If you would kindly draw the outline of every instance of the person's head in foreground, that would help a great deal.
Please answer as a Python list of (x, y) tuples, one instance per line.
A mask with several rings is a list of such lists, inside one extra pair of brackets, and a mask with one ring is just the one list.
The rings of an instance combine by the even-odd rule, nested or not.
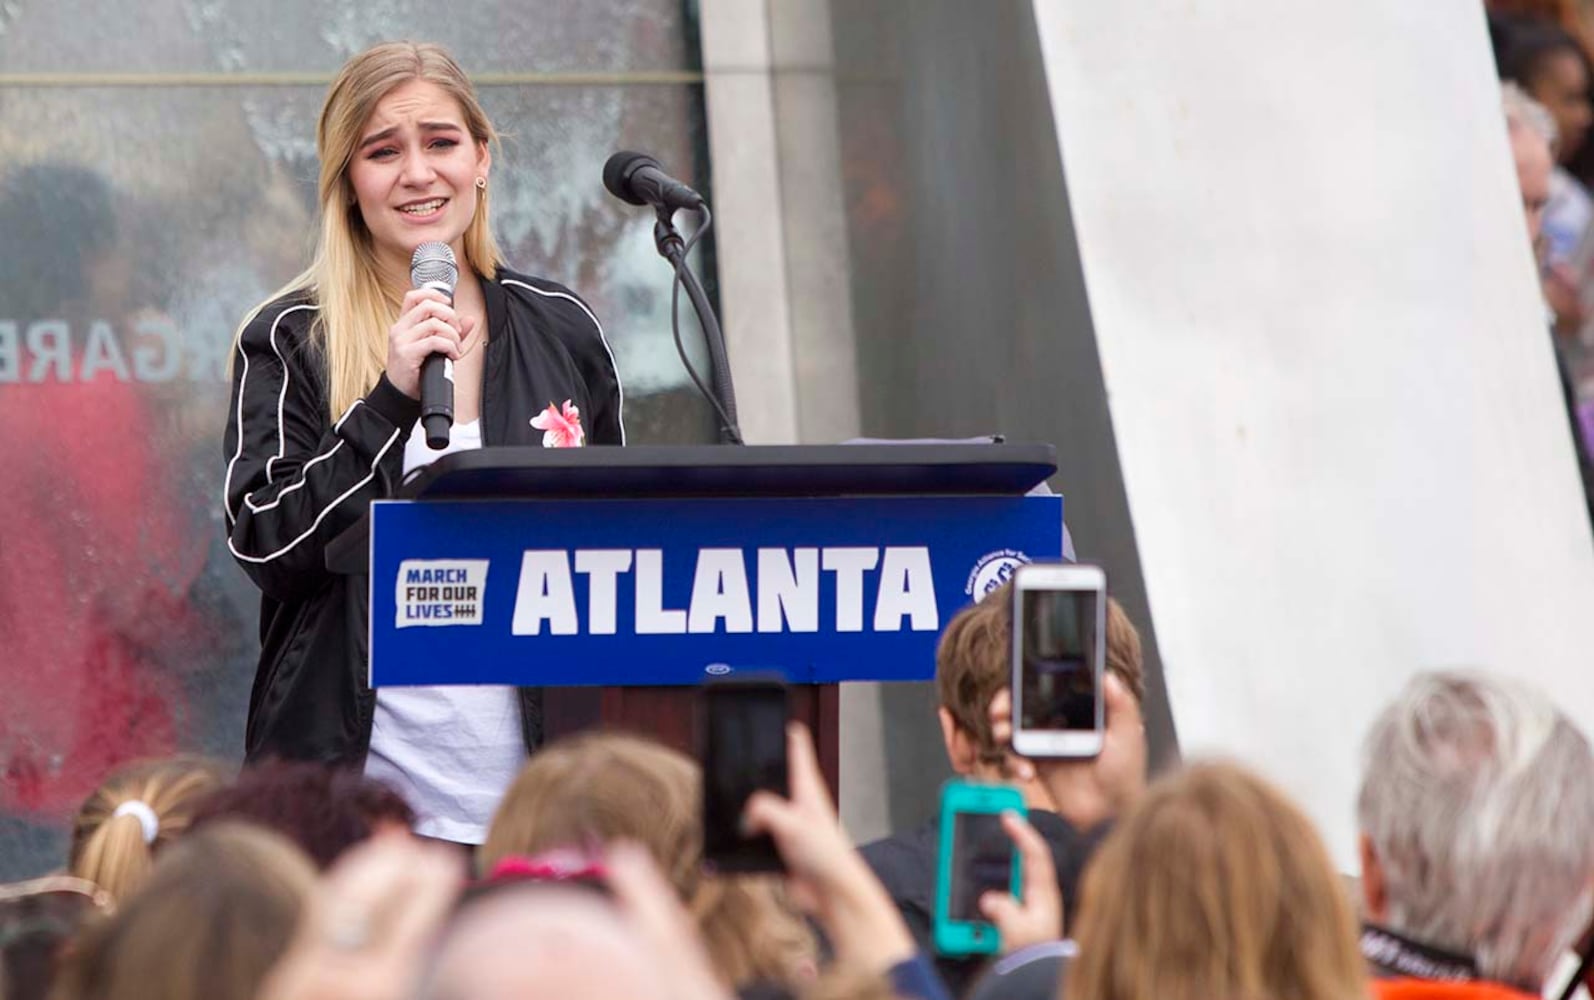
[(1278, 1000), (1357, 1000), (1367, 995), (1354, 915), (1325, 849), (1310, 821), (1281, 792), (1237, 765), (1208, 763), (1193, 765), (1153, 784), (1135, 809), (1121, 819), (1086, 872), (1075, 936), (1079, 950), (1066, 978), (1065, 996), (1093, 1000)]
[(673, 996), (670, 984), (661, 981), (659, 971), (648, 959), (648, 945), (605, 895), (590, 889), (553, 885), (516, 885), (503, 888), (465, 907), (448, 931), (428, 974), (421, 995), (426, 1000), (507, 1000), (566, 997), (590, 1000), (664, 1000)]
[(224, 777), (218, 764), (195, 756), (131, 762), (113, 771), (85, 801), (74, 819), (67, 866), (72, 875), (95, 883), (117, 900), (131, 893), (146, 879), (157, 856), (187, 831), (197, 806), (206, 796), (223, 785)]
[(50, 995), (60, 959), (87, 926), (106, 917), (115, 905), (111, 896), (92, 882), (70, 876), (54, 875), (0, 886), (0, 1000), (43, 1000)]
[[(979, 780), (1012, 780), (1003, 768), (1008, 749), (999, 743), (993, 730), (991, 704), (998, 694), (1010, 688), (1012, 673), (1012, 583), (993, 589), (979, 601), (960, 610), (946, 626), (937, 645), (935, 682), (939, 704), (937, 711), (950, 764), (955, 774)], [(1131, 695), (1137, 712), (1144, 695), (1144, 671), (1140, 634), (1119, 602), (1107, 599), (1106, 668)], [(1145, 750), (1143, 737), (1131, 754), (1109, 755), (1107, 760), (1096, 762), (1111, 772), (1102, 776), (1114, 791), (1113, 811), (1128, 807), (1145, 787)], [(1026, 799), (1032, 808), (1051, 808), (1036, 783), (1027, 783)]]
[(56, 995), (67, 1000), (251, 1000), (271, 967), (286, 950), (315, 884), (315, 870), (293, 845), (274, 833), (242, 825), (218, 824), (191, 834), (163, 854), (143, 886), (119, 904), (114, 917), (89, 927), (63, 966)]
[[(1594, 759), (1585, 736), (1544, 697), (1520, 684), (1476, 673), (1436, 672), (1417, 675), (1378, 718), (1366, 740), (1358, 812), (1364, 908), (1370, 922), (1400, 939), (1448, 954), (1454, 964), (1473, 964), (1479, 977), (1537, 994), (1560, 955), (1588, 925), (1594, 894)], [(1411, 977), (1416, 970), (1385, 966), (1390, 971)]]
[(812, 937), (802, 919), (782, 902), (772, 878), (751, 876), (712, 876), (702, 873), (701, 776), (699, 766), (683, 754), (643, 738), (593, 731), (551, 743), (534, 755), (506, 794), (494, 818), (480, 854), (482, 869), (488, 872), (510, 857), (540, 855), (563, 849), (591, 850), (616, 841), (633, 841), (645, 846), (695, 919), (716, 970), (728, 986), (756, 983), (795, 984), (811, 973), (814, 950)]
[(193, 824), (197, 830), (219, 821), (244, 821), (281, 833), (306, 853), (321, 871), (330, 866), (344, 851), (378, 833), (388, 831), (410, 831), (416, 816), (403, 797), (386, 785), (349, 768), (308, 761), (270, 760), (245, 768), (235, 781), (208, 794), (195, 810)]

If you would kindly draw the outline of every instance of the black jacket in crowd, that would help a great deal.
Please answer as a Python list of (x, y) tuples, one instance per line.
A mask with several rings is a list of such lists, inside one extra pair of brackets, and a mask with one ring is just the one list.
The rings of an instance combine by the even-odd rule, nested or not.
[[(420, 416), (420, 405), (383, 379), (335, 421), (329, 418), (325, 365), (309, 335), (318, 308), (306, 294), (291, 294), (268, 305), (243, 331), (234, 360), (232, 399), (225, 435), (225, 515), (230, 551), (262, 591), (260, 630), (262, 648), (249, 703), (245, 745), (248, 760), (272, 756), (363, 765), (371, 733), (376, 694), (367, 685), (365, 578), (338, 577), (325, 568), (326, 545), (365, 513), (371, 500), (393, 495), (402, 475), (404, 444)], [(529, 425), (533, 416), (568, 399), (578, 408), (588, 444), (623, 445), (621, 384), (596, 317), (574, 293), (551, 281), (502, 270), (483, 283), (488, 329), (480, 415), (483, 446), (541, 446), (543, 432)], [(522, 688), (523, 731), (529, 750), (542, 742), (541, 691)]]
[[(914, 830), (875, 841), (860, 848), (865, 860), (888, 891), (923, 953), (934, 956), (936, 969), (954, 997), (963, 997), (991, 959), (983, 956), (955, 957), (936, 955), (933, 936), (940, 833), (938, 820), (933, 820)], [(1030, 810), (1027, 819), (1050, 847), (1064, 905), (1064, 926), (1071, 924), (1081, 873), (1092, 852), (1110, 830), (1110, 824), (1104, 824), (1082, 835), (1065, 819), (1050, 811)]]

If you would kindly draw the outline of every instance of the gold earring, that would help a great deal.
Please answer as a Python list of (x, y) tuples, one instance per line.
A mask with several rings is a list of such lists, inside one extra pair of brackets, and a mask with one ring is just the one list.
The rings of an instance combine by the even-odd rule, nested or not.
[(483, 191), (484, 192), (487, 186), (487, 178), (479, 176), (475, 181), (475, 185), (479, 191)]

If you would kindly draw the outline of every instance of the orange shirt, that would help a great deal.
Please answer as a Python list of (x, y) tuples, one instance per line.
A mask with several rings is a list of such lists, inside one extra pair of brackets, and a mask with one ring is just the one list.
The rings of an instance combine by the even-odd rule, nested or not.
[(1538, 996), (1501, 984), (1484, 980), (1458, 981), (1426, 980), (1411, 978), (1392, 978), (1371, 980), (1373, 1000), (1538, 1000)]

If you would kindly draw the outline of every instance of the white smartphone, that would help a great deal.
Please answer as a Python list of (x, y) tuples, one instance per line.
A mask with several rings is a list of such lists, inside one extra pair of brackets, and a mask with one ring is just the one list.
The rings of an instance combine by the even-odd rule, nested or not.
[(1092, 758), (1102, 751), (1104, 727), (1103, 678), (1105, 668), (1106, 578), (1101, 567), (1081, 564), (1025, 564), (1014, 574), (1012, 626), (1012, 674), (1013, 750), (1021, 756), (1055, 758)]

